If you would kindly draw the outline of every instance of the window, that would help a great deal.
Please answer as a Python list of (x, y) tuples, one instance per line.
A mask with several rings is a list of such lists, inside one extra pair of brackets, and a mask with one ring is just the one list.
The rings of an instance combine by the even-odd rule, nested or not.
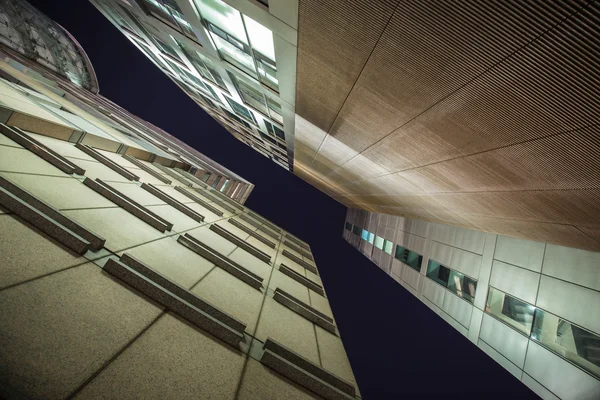
[(531, 330), (535, 307), (529, 304), (515, 298), (497, 289), (490, 287), (486, 304), (485, 311), (525, 334), (529, 336)]
[(427, 271), (427, 276), (448, 289), (455, 294), (460, 297), (471, 303), (473, 303), (476, 291), (477, 281), (463, 274), (444, 266), (433, 260), (429, 260)]
[(279, 128), (275, 125), (271, 124), (270, 122), (265, 120), (265, 124), (269, 133), (278, 137), (283, 140), (285, 140), (285, 136), (284, 131)]
[(345, 229), (349, 231), (352, 231), (352, 227), (353, 225), (351, 223), (347, 222), (345, 222)]
[(184, 64), (183, 62), (174, 48), (161, 39), (154, 35), (152, 35), (153, 38), (157, 44), (157, 47), (165, 54), (178, 61), (182, 64)]
[(211, 187), (216, 188), (216, 187), (221, 179), (222, 177), (223, 176), (219, 175), (217, 177), (211, 186)]
[(390, 255), (392, 254), (393, 244), (393, 243), (385, 239), (383, 247), (384, 252)]
[(352, 232), (356, 235), (360, 235), (362, 230), (359, 226), (355, 225), (354, 224)]
[(373, 244), (374, 242), (374, 237), (375, 237), (374, 233), (369, 232), (368, 243)]
[(195, 0), (205, 24), (221, 58), (251, 76), (258, 80), (266, 86), (278, 92), (278, 86), (277, 71), (272, 32), (261, 24), (242, 14), (237, 10), (220, 0)]
[(598, 350), (600, 347), (600, 336), (585, 329), (579, 327), (555, 315), (549, 313), (540, 309), (535, 309), (534, 320), (531, 336), (531, 339), (535, 340), (572, 362), (576, 364), (600, 378), (600, 359), (598, 356)]
[(182, 51), (194, 66), (195, 68), (202, 77), (223, 89), (223, 90), (227, 91), (227, 88), (219, 73), (215, 70), (210, 59), (204, 56), (188, 46), (181, 42), (176, 40), (182, 50)]
[(366, 241), (368, 240), (368, 236), (369, 232), (368, 231), (363, 229), (363, 231), (362, 229), (361, 239)]
[[(228, 73), (244, 103), (281, 124), (283, 123), (281, 104), (271, 98), (264, 95), (261, 90), (259, 90), (251, 80), (238, 76), (228, 71)], [(269, 133), (275, 135), (274, 131)]]
[(212, 174), (211, 172), (207, 172), (202, 179), (204, 182), (208, 182), (208, 181), (210, 178)]
[(222, 186), (220, 190), (220, 192), (223, 192), (227, 186), (230, 180), (228, 179), (226, 179), (226, 180)]
[(143, 7), (146, 11), (148, 13), (177, 30), (181, 32), (186, 36), (196, 41), (198, 40), (191, 26), (184, 18), (180, 8), (175, 0), (143, 0)]
[(382, 237), (376, 236), (375, 237), (375, 247), (381, 250), (383, 249), (383, 247), (384, 239)]
[(423, 259), (422, 255), (398, 245), (397, 244), (395, 252), (395, 258), (407, 265), (418, 271), (421, 271), (422, 259)]
[(226, 96), (227, 97), (225, 97), (229, 104), (237, 115), (250, 121), (254, 123), (255, 124), (257, 123), (255, 118), (251, 111), (250, 111), (245, 107), (241, 105), (232, 99)]

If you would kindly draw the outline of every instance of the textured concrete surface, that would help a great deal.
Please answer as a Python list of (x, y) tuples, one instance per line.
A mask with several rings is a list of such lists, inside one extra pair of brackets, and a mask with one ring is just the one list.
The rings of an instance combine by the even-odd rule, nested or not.
[(243, 354), (217, 341), (180, 319), (167, 313), (161, 318), (87, 386), (78, 394), (77, 399), (168, 399), (233, 399), (240, 378), (244, 360)]
[(0, 171), (11, 172), (17, 172), (35, 174), (58, 176), (63, 177), (67, 175), (44, 160), (25, 149), (21, 149), (7, 146), (0, 146)]
[(213, 264), (209, 262), (192, 251), (177, 243), (173, 238), (168, 237), (163, 239), (155, 241), (136, 247), (128, 249), (126, 252), (164, 276), (171, 280), (188, 289), (194, 284), (212, 268)]
[(280, 288), (300, 300), (308, 304), (309, 304), (308, 288), (301, 284), (295, 281), (289, 277), (283, 274), (279, 270), (274, 270), (271, 276), (271, 279), (269, 283), (269, 287), (273, 290)]
[(255, 328), (263, 298), (263, 294), (220, 268), (215, 268), (196, 286), (191, 291), (204, 300), (205, 300), (222, 311), (231, 315), (247, 325), (246, 332), (252, 334)]
[(68, 176), (60, 177), (45, 177), (33, 175), (10, 173), (0, 173), (5, 178), (24, 189), (51, 206), (58, 209), (109, 207), (117, 207), (114, 203), (85, 186), (78, 180)]
[[(32, 138), (38, 141), (61, 155), (65, 157), (80, 159), (80, 160), (95, 161), (92, 157), (81, 151), (75, 147), (74, 143), (69, 142), (37, 134), (31, 134)], [(77, 163), (76, 160), (71, 160), (75, 163)]]
[(236, 248), (230, 256), (229, 254), (229, 258), (235, 262), (241, 265), (250, 271), (260, 276), (266, 281), (268, 278), (272, 269), (270, 265), (252, 255), (244, 250), (240, 248)]
[[(162, 205), (167, 204), (161, 200), (157, 197), (143, 189), (135, 183), (112, 183), (109, 185), (133, 200), (144, 206), (153, 205)], [(137, 175), (137, 171), (131, 171), (134, 173)]]
[(0, 380), (32, 398), (47, 399), (64, 398), (81, 384), (158, 315), (160, 311), (154, 304), (117, 282), (94, 264), (87, 264), (5, 290), (0, 292), (0, 307), (2, 314), (0, 328)]
[(316, 334), (322, 363), (322, 367), (337, 376), (350, 382), (356, 383), (351, 367), (344, 349), (343, 344), (340, 338), (334, 335), (318, 326), (316, 326)]
[(153, 228), (124, 210), (119, 208), (112, 208), (108, 209), (74, 210), (62, 212), (68, 217), (94, 232), (107, 239), (105, 246), (110, 250), (116, 252), (126, 248), (152, 240), (164, 236), (159, 231)]
[(325, 314), (331, 317), (334, 317), (330, 306), (326, 298), (309, 289), (310, 303), (312, 307)]
[[(0, 229), (3, 233), (0, 237), (0, 252), (1, 256), (0, 269), (0, 288), (11, 285), (73, 265), (86, 261), (74, 253), (59, 245), (15, 216), (3, 214), (0, 218)], [(31, 249), (35, 249), (34, 256)]]
[(236, 247), (235, 245), (208, 229), (208, 227), (201, 227), (187, 232), (189, 235), (225, 256), (232, 252)]
[(250, 359), (248, 362), (241, 386), (239, 396), (239, 400), (274, 400), (283, 398), (291, 400), (298, 400), (319, 399), (321, 398), (294, 383), (261, 364), (260, 362)]
[(264, 342), (269, 337), (314, 363), (320, 365), (319, 357), (313, 325), (310, 321), (283, 306), (271, 298), (267, 297), (262, 310), (255, 337)]
[(80, 160), (75, 158), (66, 157), (71, 161), (80, 167), (86, 170), (86, 176), (94, 180), (97, 178), (107, 182), (130, 182), (128, 179), (122, 176), (100, 163), (95, 161)]
[(188, 230), (197, 227), (199, 227), (202, 223), (196, 221), (170, 206), (165, 204), (166, 205), (150, 206), (146, 208), (154, 213), (173, 224), (173, 232), (180, 232)]

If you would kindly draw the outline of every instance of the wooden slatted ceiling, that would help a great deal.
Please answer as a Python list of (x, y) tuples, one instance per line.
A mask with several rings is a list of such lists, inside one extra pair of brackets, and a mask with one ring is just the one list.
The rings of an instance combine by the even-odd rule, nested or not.
[(456, 1), (443, 3), (436, 0), (373, 2), (321, 0), (300, 0), (296, 113), (305, 120), (296, 136), (297, 147), (296, 170), (302, 177), (349, 206), (424, 219), (600, 251), (600, 160), (600, 5), (589, 1), (504, 2)]

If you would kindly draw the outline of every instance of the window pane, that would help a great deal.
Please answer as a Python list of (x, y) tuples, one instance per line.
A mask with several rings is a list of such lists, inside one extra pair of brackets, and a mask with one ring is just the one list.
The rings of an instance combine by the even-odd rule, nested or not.
[(345, 229), (349, 231), (351, 231), (353, 226), (351, 223), (347, 222), (345, 224)]
[(245, 107), (241, 105), (235, 101), (225, 96), (230, 105), (233, 109), (236, 114), (253, 122), (256, 123), (256, 121), (254, 118), (253, 114)]
[(263, 94), (242, 78), (240, 78), (230, 73), (230, 77), (235, 84), (242, 99), (246, 104), (256, 109), (266, 115), (268, 115), (268, 113)]
[(450, 269), (433, 260), (429, 260), (427, 271), (427, 276), (437, 282), (446, 287), (447, 287), (450, 275)]
[(459, 296), (472, 303), (474, 299), (475, 295), (476, 288), (477, 282), (469, 277), (465, 276), (457, 271), (451, 270), (447, 288)]
[(423, 257), (419, 254), (413, 251), (408, 251), (408, 255), (406, 260), (405, 263), (414, 269), (418, 271), (422, 270), (421, 269), (422, 261)]
[(369, 231), (369, 236), (368, 241), (371, 245), (372, 244), (374, 243), (374, 234), (370, 232)]
[(243, 15), (244, 20), (250, 41), (251, 46), (256, 50), (273, 61), (276, 61), (275, 56), (272, 31), (267, 28), (245, 15)]
[(220, 0), (197, 0), (195, 1), (204, 19), (208, 20), (227, 33), (233, 36), (247, 45), (248, 43), (241, 15), (239, 11)]
[(267, 98), (267, 102), (269, 109), (271, 118), (278, 122), (278, 123), (283, 124), (281, 105), (272, 99), (268, 97)]
[(381, 250), (382, 248), (383, 250), (383, 245), (384, 239), (378, 236), (376, 236), (375, 239), (375, 247)]
[(384, 241), (384, 246), (383, 248), (384, 252), (390, 255), (392, 254), (393, 244), (393, 243), (387, 240)]
[(557, 316), (536, 308), (531, 338), (543, 344), (551, 350), (585, 369), (600, 378), (600, 336), (574, 325), (567, 321)]
[(530, 333), (532, 324), (535, 307), (510, 296), (501, 291), (490, 286), (487, 301), (485, 311), (517, 329), (527, 335)]
[(361, 238), (361, 239), (366, 241), (367, 239), (368, 241), (368, 236), (369, 232), (363, 229), (362, 231)]
[(218, 36), (212, 32), (210, 33), (220, 54), (223, 59), (248, 74), (256, 78), (257, 76), (252, 57), (227, 41)]
[(408, 262), (407, 261), (408, 253), (409, 251), (403, 247), (397, 245), (396, 247), (395, 254), (395, 258), (399, 260), (404, 263)]
[(354, 225), (353, 228), (353, 233), (356, 235), (360, 235), (362, 230), (361, 228), (356, 225)]

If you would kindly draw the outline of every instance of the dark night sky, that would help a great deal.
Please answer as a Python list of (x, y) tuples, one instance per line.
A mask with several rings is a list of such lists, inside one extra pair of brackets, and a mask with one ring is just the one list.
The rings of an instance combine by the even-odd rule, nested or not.
[(98, 77), (101, 94), (137, 115), (162, 128), (255, 184), (255, 189), (246, 203), (249, 207), (309, 243), (312, 248), (362, 394), (364, 399), (408, 399), (468, 397), (472, 399), (509, 398), (538, 398), (521, 383), (343, 240), (341, 236), (346, 208), (235, 139), (190, 99), (123, 36), (87, 0), (34, 0), (30, 2), (64, 27), (80, 42), (90, 58)]

